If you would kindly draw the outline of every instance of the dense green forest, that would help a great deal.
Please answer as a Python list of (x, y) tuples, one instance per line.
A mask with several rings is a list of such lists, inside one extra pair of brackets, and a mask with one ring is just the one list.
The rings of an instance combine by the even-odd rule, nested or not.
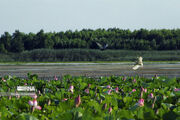
[(96, 43), (97, 42), (101, 44), (108, 44), (108, 49), (131, 50), (179, 50), (180, 48), (180, 29), (176, 29), (168, 30), (170, 29), (149, 30), (143, 29), (131, 31), (127, 29), (127, 30), (120, 29), (116, 28), (112, 28), (108, 29), (98, 29), (94, 30), (88, 29), (84, 29), (80, 31), (73, 31), (69, 30), (64, 32), (50, 32), (46, 33), (42, 30), (41, 30), (35, 34), (36, 33), (30, 33), (26, 34), (17, 30), (12, 34), (12, 35), (7, 32), (1, 35), (0, 40), (0, 53), (20, 53), (24, 51), (28, 51), (36, 49), (70, 49), (74, 48), (93, 49), (98, 49), (98, 47)]

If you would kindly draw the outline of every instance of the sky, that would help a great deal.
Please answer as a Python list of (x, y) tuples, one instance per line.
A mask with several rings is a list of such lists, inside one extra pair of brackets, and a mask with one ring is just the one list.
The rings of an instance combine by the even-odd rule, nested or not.
[(26, 33), (32, 32), (36, 33), (42, 29), (46, 32), (57, 32), (71, 30), (93, 29), (104, 28), (106, 29), (111, 28), (129, 29), (132, 30), (143, 28), (148, 29), (175, 29), (180, 28), (180, 0), (0, 0), (0, 34), (2, 34), (6, 31), (12, 34), (16, 30)]

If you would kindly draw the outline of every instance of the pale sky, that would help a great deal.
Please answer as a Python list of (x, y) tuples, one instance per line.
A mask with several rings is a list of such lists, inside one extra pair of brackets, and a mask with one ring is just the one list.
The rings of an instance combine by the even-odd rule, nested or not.
[(6, 31), (12, 33), (16, 30), (27, 33), (31, 32), (36, 33), (42, 29), (46, 32), (57, 32), (69, 30), (73, 30), (91, 29), (104, 28), (106, 29), (115, 27), (122, 29), (129, 29), (131, 30), (143, 28), (148, 29), (160, 29), (164, 28), (169, 29), (180, 28), (180, 0), (0, 0), (0, 34), (2, 34)]

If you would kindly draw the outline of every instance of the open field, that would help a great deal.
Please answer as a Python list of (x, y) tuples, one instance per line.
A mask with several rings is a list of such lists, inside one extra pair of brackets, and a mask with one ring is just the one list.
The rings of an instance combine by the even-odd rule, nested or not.
[(116, 62), (114, 63), (30, 63), (12, 64), (0, 64), (0, 76), (9, 75), (14, 75), (18, 77), (26, 77), (28, 72), (31, 72), (32, 74), (36, 74), (42, 79), (51, 79), (55, 75), (58, 77), (60, 77), (68, 74), (74, 76), (88, 76), (92, 77), (109, 76), (113, 75), (118, 76), (122, 75), (129, 76), (134, 76), (138, 75), (143, 77), (151, 77), (155, 75), (156, 74), (160, 76), (173, 77), (180, 77), (180, 63), (178, 62), (170, 63), (162, 62), (164, 63), (154, 62), (146, 62), (144, 63), (144, 67), (139, 69), (136, 71), (132, 71), (133, 62)]

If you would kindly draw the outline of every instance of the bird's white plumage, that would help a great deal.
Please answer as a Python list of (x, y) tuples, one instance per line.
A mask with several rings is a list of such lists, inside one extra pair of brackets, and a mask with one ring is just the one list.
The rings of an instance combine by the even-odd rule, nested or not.
[(136, 63), (133, 67), (133, 68), (131, 69), (136, 70), (141, 67), (143, 67), (143, 61), (142, 63), (143, 58), (141, 56), (136, 58), (138, 58), (138, 61), (137, 59)]
[(140, 67), (142, 67), (140, 65), (136, 65), (131, 69), (136, 70)]

